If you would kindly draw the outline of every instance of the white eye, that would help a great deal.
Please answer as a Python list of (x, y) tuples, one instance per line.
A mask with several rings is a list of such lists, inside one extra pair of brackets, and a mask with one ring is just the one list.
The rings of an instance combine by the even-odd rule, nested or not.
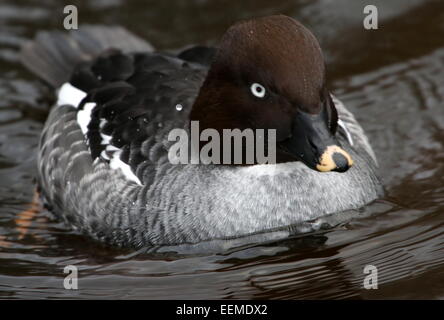
[(266, 92), (265, 87), (258, 83), (253, 83), (250, 88), (253, 95), (259, 98), (263, 98), (264, 97)]

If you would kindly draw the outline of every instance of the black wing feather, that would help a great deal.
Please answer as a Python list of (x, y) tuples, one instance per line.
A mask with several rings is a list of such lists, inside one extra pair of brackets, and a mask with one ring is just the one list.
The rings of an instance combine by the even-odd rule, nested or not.
[[(87, 96), (78, 109), (82, 109), (86, 103), (92, 102), (96, 104), (91, 115), (91, 120), (88, 126), (87, 138), (92, 158), (99, 157), (104, 161), (113, 156), (113, 151), (107, 150), (107, 146), (111, 145), (121, 150), (120, 159), (129, 165), (134, 173), (142, 162), (150, 161), (146, 154), (152, 154), (156, 156), (167, 151), (158, 140), (167, 138), (158, 136), (160, 127), (165, 124), (173, 125), (178, 128), (184, 127), (189, 118), (189, 112), (207, 72), (206, 66), (180, 59), (172, 56), (159, 53), (141, 53), (125, 54), (117, 50), (107, 50), (91, 63), (81, 65), (75, 70), (70, 83), (86, 92)], [(103, 135), (111, 137), (109, 145), (104, 144)], [(183, 108), (179, 111), (174, 107), (179, 103)], [(105, 150), (105, 157), (100, 157)]]

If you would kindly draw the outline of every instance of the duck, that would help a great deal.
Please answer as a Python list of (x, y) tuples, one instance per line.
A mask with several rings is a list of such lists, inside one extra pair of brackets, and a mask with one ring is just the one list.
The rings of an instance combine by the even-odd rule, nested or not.
[[(361, 208), (382, 196), (383, 188), (378, 173), (378, 163), (367, 136), (355, 117), (327, 88), (326, 68), (321, 48), (315, 36), (297, 20), (284, 15), (272, 15), (237, 22), (226, 30), (216, 47), (192, 46), (173, 52), (156, 51), (151, 44), (119, 26), (86, 25), (71, 31), (42, 31), (22, 46), (20, 55), (22, 64), (55, 89), (56, 103), (51, 109), (41, 134), (37, 152), (37, 185), (41, 200), (54, 215), (82, 234), (112, 246), (137, 248), (166, 245), (191, 244), (214, 240), (232, 239), (277, 230), (339, 212)], [(226, 129), (273, 130), (276, 143), (276, 160), (272, 163), (172, 163), (169, 150), (174, 143), (168, 136), (176, 128), (189, 132), (192, 121), (199, 122), (199, 130), (212, 129), (219, 133)], [(199, 151), (206, 144), (199, 143)]]

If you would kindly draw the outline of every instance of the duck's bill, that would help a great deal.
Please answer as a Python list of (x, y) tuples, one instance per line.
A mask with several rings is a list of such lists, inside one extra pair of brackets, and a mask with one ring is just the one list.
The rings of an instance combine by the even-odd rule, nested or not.
[(345, 172), (353, 165), (353, 161), (350, 155), (342, 148), (337, 140), (330, 131), (328, 127), (328, 121), (325, 112), (314, 115), (302, 112), (298, 112), (294, 119), (291, 137), (279, 143), (278, 147), (285, 152), (300, 161), (304, 162), (308, 167), (321, 172), (331, 172), (329, 171)]

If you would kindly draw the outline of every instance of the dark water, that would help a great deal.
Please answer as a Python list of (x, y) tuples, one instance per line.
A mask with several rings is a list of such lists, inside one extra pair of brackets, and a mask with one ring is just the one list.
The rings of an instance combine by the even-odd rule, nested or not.
[[(217, 1), (194, 0), (156, 1), (125, 1), (121, 0), (67, 1), (78, 6), (80, 23), (120, 24), (150, 41), (159, 49), (176, 49), (192, 43), (214, 44), (225, 29), (235, 20), (281, 12), (299, 19), (318, 35), (328, 63), (330, 86), (355, 114), (366, 130), (378, 156), (388, 196), (354, 214), (355, 218), (325, 232), (279, 241), (239, 247), (217, 254), (137, 253), (107, 248), (71, 231), (53, 219), (49, 213), (29, 204), (33, 199), (36, 149), (39, 134), (51, 103), (51, 92), (22, 68), (17, 61), (17, 46), (40, 29), (62, 28), (64, 0), (0, 0), (0, 298), (167, 298), (264, 298), (283, 299), (306, 298), (444, 298), (444, 3), (440, 1), (373, 1), (379, 8), (379, 30), (365, 31), (362, 26), (364, 1)], [(79, 291), (63, 290), (63, 267), (73, 264), (79, 268)], [(363, 289), (364, 267), (369, 264), (378, 267), (379, 285), (377, 290)]]

